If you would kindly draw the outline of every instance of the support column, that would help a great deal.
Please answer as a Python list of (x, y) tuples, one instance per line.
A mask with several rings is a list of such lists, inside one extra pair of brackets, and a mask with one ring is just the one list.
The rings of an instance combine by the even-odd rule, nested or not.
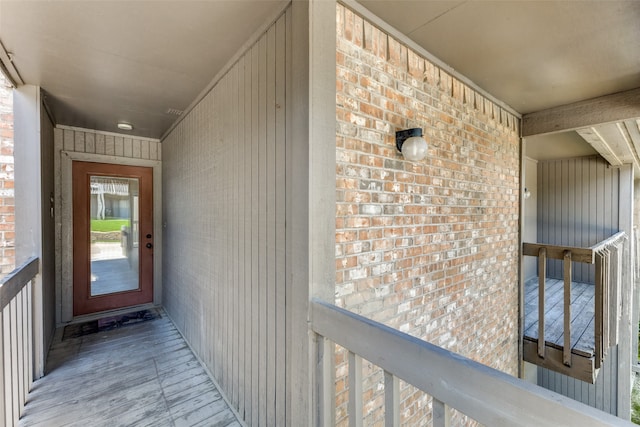
[(622, 264), (629, 268), (623, 268), (620, 281), (622, 306), (619, 331), (618, 358), (618, 400), (617, 416), (630, 421), (630, 404), (632, 383), (631, 379), (633, 355), (636, 350), (630, 345), (635, 341), (633, 337), (637, 336), (638, 324), (632, 324), (632, 319), (637, 308), (636, 303), (636, 292), (634, 284), (634, 272), (635, 264), (633, 256), (634, 250), (633, 232), (634, 194), (634, 173), (632, 164), (626, 164), (620, 167), (620, 175), (619, 198), (620, 202), (619, 211), (619, 229), (627, 234), (628, 238), (624, 244), (625, 249), (622, 254)]
[(288, 426), (311, 426), (318, 420), (318, 389), (319, 379), (315, 379), (315, 337), (309, 331), (309, 301), (312, 296), (333, 302), (335, 283), (335, 101), (336, 2), (317, 0), (293, 0), (291, 9), (292, 25), (292, 76), (289, 80), (291, 99), (289, 112), (288, 183), (289, 204), (287, 208), (290, 218), (287, 222), (289, 237), (290, 302), (288, 315), (290, 319), (291, 331), (288, 337), (289, 373)]

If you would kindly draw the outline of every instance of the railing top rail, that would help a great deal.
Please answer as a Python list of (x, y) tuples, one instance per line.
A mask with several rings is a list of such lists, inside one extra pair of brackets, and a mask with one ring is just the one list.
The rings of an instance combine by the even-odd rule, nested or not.
[(622, 231), (590, 247), (586, 248), (569, 246), (553, 245), (538, 243), (523, 243), (523, 255), (528, 256), (538, 256), (540, 248), (546, 249), (546, 257), (552, 259), (563, 259), (565, 251), (570, 251), (572, 256), (572, 261), (590, 264), (595, 263), (595, 255), (600, 252), (612, 246), (617, 245), (626, 238), (626, 233)]
[(485, 425), (498, 426), (518, 426), (531, 427), (545, 425), (561, 425), (569, 427), (589, 426), (633, 426), (629, 422), (521, 380), (381, 324), (325, 302), (314, 299), (311, 303), (311, 327), (317, 333), (344, 347), (401, 379)]
[(0, 310), (3, 310), (6, 306), (22, 289), (29, 282), (39, 273), (39, 257), (31, 257), (24, 263), (10, 273), (0, 281)]
[(628, 237), (624, 231), (621, 231), (604, 240), (590, 247), (594, 252), (598, 252), (602, 250), (612, 246), (617, 245), (626, 239)]

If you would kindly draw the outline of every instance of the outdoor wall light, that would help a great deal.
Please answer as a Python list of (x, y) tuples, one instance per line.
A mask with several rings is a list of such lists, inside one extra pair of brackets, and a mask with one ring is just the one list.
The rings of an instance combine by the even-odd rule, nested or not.
[(419, 161), (425, 158), (427, 154), (427, 144), (423, 136), (422, 128), (413, 128), (396, 132), (396, 147), (402, 154), (405, 159), (412, 161)]

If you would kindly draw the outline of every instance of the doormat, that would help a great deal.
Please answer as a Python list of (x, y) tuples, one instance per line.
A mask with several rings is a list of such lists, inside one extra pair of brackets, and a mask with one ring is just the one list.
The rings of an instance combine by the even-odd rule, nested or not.
[(143, 322), (156, 319), (161, 317), (160, 313), (154, 308), (149, 310), (143, 310), (122, 315), (107, 317), (100, 319), (77, 324), (67, 325), (64, 329), (62, 340), (79, 337), (91, 334), (110, 330)]

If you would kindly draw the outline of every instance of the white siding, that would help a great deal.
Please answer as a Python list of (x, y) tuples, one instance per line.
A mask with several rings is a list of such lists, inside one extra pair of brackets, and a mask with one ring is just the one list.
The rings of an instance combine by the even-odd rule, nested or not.
[(218, 382), (233, 405), (249, 425), (284, 425), (286, 405), (286, 338), (287, 328), (285, 305), (287, 299), (285, 225), (288, 216), (286, 186), (289, 165), (285, 165), (287, 145), (286, 86), (290, 57), (287, 40), (290, 33), (290, 16), (288, 11), (244, 54), (164, 140), (163, 180), (165, 261), (163, 267), (164, 307)]

